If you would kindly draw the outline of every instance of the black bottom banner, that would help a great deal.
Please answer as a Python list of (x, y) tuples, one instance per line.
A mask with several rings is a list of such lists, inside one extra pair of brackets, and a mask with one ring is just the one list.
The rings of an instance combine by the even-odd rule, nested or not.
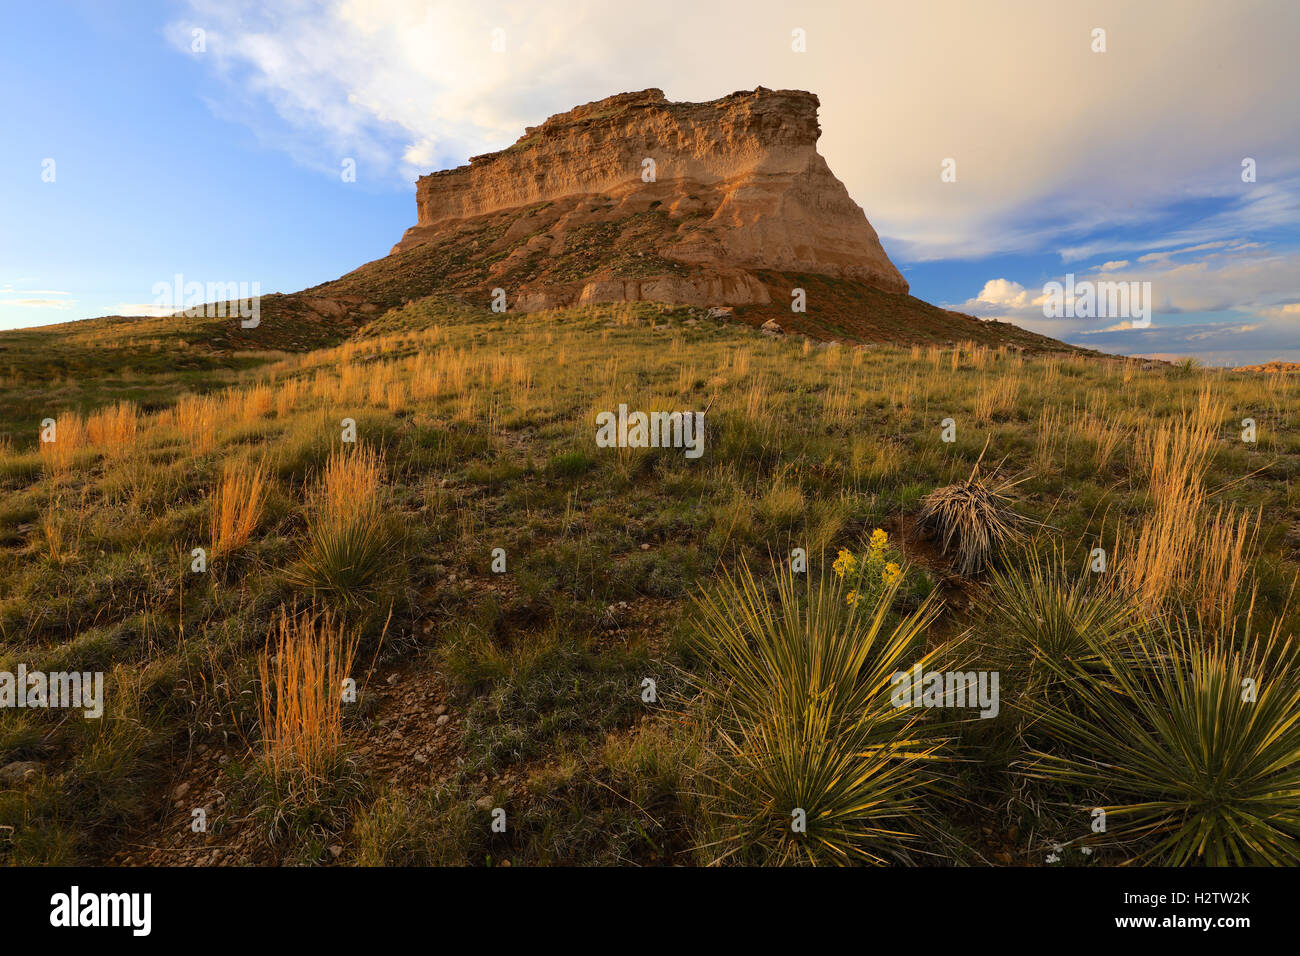
[(671, 940), (714, 935), (732, 942), (787, 925), (806, 929), (810, 920), (864, 919), (891, 923), (904, 932), (997, 932), (1004, 943), (1012, 934), (1050, 932), (1054, 941), (1129, 936), (1180, 939), (1195, 933), (1227, 945), (1239, 934), (1265, 928), (1275, 933), (1290, 922), (1293, 874), (1284, 870), (964, 869), (791, 870), (397, 869), (372, 870), (333, 867), (316, 869), (0, 869), (0, 896), (14, 940), (46, 935), (114, 938), (127, 942), (176, 941), (245, 933), (263, 944), (335, 937), (373, 940), (375, 931), (419, 931), (434, 919), (460, 934), (481, 932), (485, 941), (560, 933), (566, 938)]

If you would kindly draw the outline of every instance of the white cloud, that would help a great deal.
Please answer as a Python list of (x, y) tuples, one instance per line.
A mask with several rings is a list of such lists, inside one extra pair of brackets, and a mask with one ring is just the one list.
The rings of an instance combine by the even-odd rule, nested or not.
[[(76, 300), (66, 299), (36, 298), (22, 298), (18, 299), (8, 299), (0, 300), (0, 305), (27, 308), (67, 309), (76, 304)], [(66, 293), (53, 293), (59, 295), (66, 295)]]
[(1129, 330), (1133, 328), (1132, 322), (1128, 320), (1124, 320), (1101, 329), (1080, 330), (1074, 334), (1083, 335), (1090, 335), (1103, 334), (1111, 332)]
[[(1150, 254), (1133, 263), (1107, 262), (1098, 270), (1075, 275), (1075, 281), (1150, 282), (1152, 302), (1151, 327), (1135, 327), (1127, 317), (1098, 328), (1097, 318), (1055, 319), (1043, 317), (1044, 294), (1003, 278), (987, 281), (977, 296), (949, 307), (983, 317), (1011, 321), (1044, 334), (1106, 350), (1137, 354), (1153, 354), (1157, 351), (1212, 354), (1216, 350), (1245, 348), (1234, 340), (1244, 340), (1259, 353), (1290, 354), (1300, 350), (1300, 252), (1275, 252), (1259, 243), (1225, 240)], [(1064, 276), (1053, 276), (1048, 281), (1064, 281)]]
[(177, 310), (176, 306), (163, 307), (153, 303), (117, 303), (110, 314), (133, 317), (165, 317), (175, 314)]
[(1258, 310), (1258, 314), (1265, 318), (1274, 319), (1291, 319), (1300, 320), (1300, 302), (1292, 302)]
[(968, 301), (963, 307), (978, 313), (1001, 310), (1013, 311), (1026, 309), (1035, 303), (1028, 292), (1020, 283), (1001, 278), (987, 281), (980, 293), (973, 299)]

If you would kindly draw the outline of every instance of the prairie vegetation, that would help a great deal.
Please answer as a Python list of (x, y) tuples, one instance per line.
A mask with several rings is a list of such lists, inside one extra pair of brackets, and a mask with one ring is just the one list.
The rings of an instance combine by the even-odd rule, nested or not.
[[(0, 861), (24, 864), (131, 862), (457, 864), (635, 863), (1192, 864), (1293, 862), (1300, 839), (1300, 750), (1293, 592), (1300, 556), (1300, 385), (1295, 378), (969, 345), (830, 347), (646, 304), (500, 316), (429, 297), (390, 311), (339, 345), (297, 353), (185, 354), (169, 365), (146, 340), (171, 334), (154, 322), (131, 344), (129, 369), (112, 334), (55, 343), (45, 334), (8, 334), (0, 381), (0, 671), (103, 671), (106, 688), (101, 720), (41, 708), (0, 708), (0, 766), (33, 763), (37, 771), (0, 787)], [(646, 411), (707, 411), (705, 454), (693, 461), (674, 448), (597, 448), (594, 415), (622, 404)], [(890, 677), (917, 666), (944, 672), (998, 672), (1001, 710), (893, 707)], [(52, 379), (39, 350), (49, 347), (67, 378)], [(1257, 423), (1257, 442), (1242, 441), (1243, 419)], [(193, 809), (204, 809), (208, 831), (191, 829)]]

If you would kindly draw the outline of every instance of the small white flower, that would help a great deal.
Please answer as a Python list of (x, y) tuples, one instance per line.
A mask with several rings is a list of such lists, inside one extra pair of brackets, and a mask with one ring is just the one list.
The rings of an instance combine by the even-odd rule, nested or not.
[(1086, 856), (1091, 854), (1093, 851), (1091, 847), (1084, 846), (1080, 848), (1080, 852)]
[(1052, 853), (1047, 856), (1046, 861), (1048, 864), (1052, 864), (1058, 862), (1060, 858), (1058, 854)]

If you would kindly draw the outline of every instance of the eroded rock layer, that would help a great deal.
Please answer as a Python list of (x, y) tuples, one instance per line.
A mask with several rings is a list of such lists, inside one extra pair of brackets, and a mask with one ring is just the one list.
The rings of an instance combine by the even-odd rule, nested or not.
[(753, 274), (755, 270), (811, 273), (862, 281), (885, 292), (905, 293), (909, 286), (884, 252), (873, 227), (816, 150), (818, 99), (809, 92), (756, 89), (705, 103), (672, 103), (657, 89), (616, 95), (552, 117), (505, 150), (473, 158), (468, 165), (420, 177), (417, 188), (418, 221), (392, 250), (394, 254), (471, 235), (493, 234), (479, 254), (509, 250), (492, 264), (490, 278), (512, 279), (511, 307), (529, 310), (587, 302), (647, 300), (694, 305), (761, 305), (770, 302), (770, 288)]

